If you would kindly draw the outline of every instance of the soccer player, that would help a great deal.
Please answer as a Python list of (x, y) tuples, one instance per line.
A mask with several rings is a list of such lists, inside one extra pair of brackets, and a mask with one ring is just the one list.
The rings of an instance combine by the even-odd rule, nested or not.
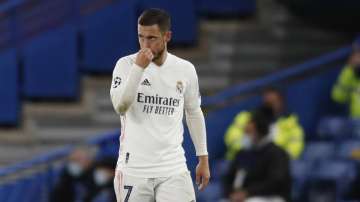
[(196, 200), (190, 174), (187, 167), (182, 145), (183, 139), (183, 112), (185, 111), (187, 124), (194, 144), (199, 161), (196, 170), (196, 183), (201, 191), (207, 186), (210, 177), (206, 139), (206, 133), (204, 117), (200, 105), (200, 98), (197, 74), (193, 65), (187, 61), (169, 53), (167, 49), (167, 44), (171, 38), (171, 26), (169, 14), (161, 9), (148, 9), (142, 13), (138, 20), (138, 38), (140, 45), (140, 49), (137, 53), (119, 59), (114, 69), (112, 85), (110, 90), (111, 98), (115, 111), (120, 114), (121, 124), (120, 149), (114, 184), (118, 202), (190, 202)]

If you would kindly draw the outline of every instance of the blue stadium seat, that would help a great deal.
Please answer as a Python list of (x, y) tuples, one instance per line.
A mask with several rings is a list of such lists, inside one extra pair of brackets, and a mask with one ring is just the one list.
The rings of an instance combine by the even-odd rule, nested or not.
[[(28, 201), (37, 201), (32, 198), (34, 194), (39, 194), (38, 190), (37, 189), (39, 186), (38, 182), (37, 184), (36, 174), (33, 174), (27, 177), (29, 183), (24, 190), (21, 195), (22, 195), (22, 197)], [(36, 200), (38, 201), (40, 200)]]
[(334, 143), (328, 142), (323, 142), (308, 142), (305, 146), (305, 150), (304, 150), (302, 158), (307, 161), (316, 161), (330, 159), (334, 157), (335, 155), (335, 151), (336, 149)]
[[(11, 202), (25, 202), (29, 201), (29, 198), (26, 197), (28, 194), (33, 184), (34, 180), (32, 176), (28, 176), (23, 178), (17, 179), (15, 183), (16, 185), (12, 191), (9, 193), (11, 193), (9, 198), (8, 201)], [(20, 193), (22, 194), (19, 194)]]
[(111, 73), (118, 59), (123, 56), (136, 52), (138, 48), (137, 31), (137, 24), (135, 6), (133, 0), (124, 0), (107, 7), (94, 13), (83, 16), (83, 28), (82, 32), (83, 38), (83, 60), (81, 69), (85, 72), (96, 73)]
[(319, 137), (328, 139), (339, 140), (350, 138), (351, 138), (352, 130), (352, 123), (348, 118), (344, 117), (326, 117), (321, 119), (318, 125), (317, 130)]
[(336, 190), (336, 194), (337, 198), (339, 198), (347, 191), (349, 187), (351, 182), (355, 179), (356, 175), (356, 167), (354, 163), (349, 161), (334, 161), (328, 160), (330, 161), (323, 161), (315, 168), (311, 171), (311, 178), (312, 182), (317, 182), (322, 181), (329, 182), (333, 182), (335, 186)]
[(197, 201), (200, 202), (219, 202), (222, 196), (222, 187), (220, 183), (221, 182), (213, 182), (208, 185), (208, 186), (205, 190), (197, 193)]
[(30, 201), (48, 201), (48, 192), (47, 194), (45, 188), (48, 187), (47, 189), (52, 189), (52, 186), (50, 186), (47, 184), (48, 182), (45, 178), (45, 172), (43, 171), (40, 172), (33, 175), (34, 180), (32, 186), (31, 186), (27, 196), (26, 196), (29, 200)]
[(356, 156), (358, 160), (360, 158), (359, 153), (360, 155), (360, 141), (358, 140), (349, 140), (341, 143), (338, 147), (338, 153), (337, 151), (338, 157), (345, 159), (351, 159), (355, 157)]
[(291, 170), (292, 182), (292, 197), (294, 201), (304, 201), (304, 197), (306, 190), (306, 185), (307, 181), (309, 178), (310, 171), (312, 168), (312, 164), (313, 163), (302, 160), (294, 160), (296, 161), (291, 161), (291, 165), (290, 166)]
[(292, 178), (300, 179), (307, 178), (309, 174), (308, 172), (311, 170), (311, 162), (306, 161), (302, 160), (294, 160), (292, 161), (290, 166), (291, 170), (291, 175), (294, 177)]
[(2, 201), (7, 202), (9, 197), (9, 194), (14, 187), (15, 185), (12, 181), (11, 183), (7, 183), (3, 184), (0, 185), (0, 201)]
[(5, 185), (4, 184), (0, 184), (0, 201), (5, 201), (6, 199), (5, 200), (6, 194), (8, 192)]
[(256, 1), (250, 0), (225, 0), (221, 1), (215, 0), (197, 0), (197, 10), (200, 14), (205, 15), (247, 15), (252, 14), (255, 12), (256, 8)]
[(76, 99), (79, 95), (79, 80), (77, 58), (76, 30), (74, 25), (65, 25), (64, 26), (55, 30), (52, 30), (35, 37), (25, 44), (23, 50), (24, 63), (23, 80), (24, 78), (23, 91), (24, 95), (28, 98), (37, 99), (55, 99), (61, 98), (68, 99)]
[(19, 98), (18, 77), (18, 68), (16, 59), (16, 54), (15, 49), (11, 49), (4, 52), (0, 53), (0, 79), (1, 83), (0, 88), (0, 98), (1, 102), (0, 109), (0, 125), (4, 124), (8, 125), (16, 125), (18, 121), (19, 117), (20, 108), (19, 106), (20, 102)]
[(22, 193), (25, 189), (26, 185), (26, 181), (22, 179), (17, 179), (14, 183), (14, 184), (10, 192), (7, 200), (9, 202), (13, 202), (17, 201), (22, 202), (22, 195), (18, 193)]
[(155, 8), (153, 7), (161, 8), (168, 11), (171, 16), (172, 20), (172, 37), (171, 44), (186, 44), (190, 45), (196, 42), (197, 38), (198, 30), (198, 20), (195, 9), (194, 0), (154, 0), (150, 1), (146, 0), (138, 0), (140, 3), (141, 10), (148, 8)]
[(351, 130), (353, 138), (357, 138), (360, 139), (360, 120), (358, 119), (354, 119), (352, 120), (351, 121), (351, 126), (352, 132)]
[(9, 181), (11, 182), (6, 182), (6, 184), (2, 185), (4, 189), (3, 195), (1, 197), (2, 200), (1, 201), (11, 202), (11, 196), (14, 191), (18, 186), (18, 184), (14, 181)]
[(210, 168), (211, 168), (211, 180), (214, 181), (220, 181), (222, 177), (226, 174), (229, 169), (231, 162), (227, 160), (223, 159), (218, 159), (220, 160), (215, 160), (215, 162), (214, 163), (210, 162), (212, 164)]

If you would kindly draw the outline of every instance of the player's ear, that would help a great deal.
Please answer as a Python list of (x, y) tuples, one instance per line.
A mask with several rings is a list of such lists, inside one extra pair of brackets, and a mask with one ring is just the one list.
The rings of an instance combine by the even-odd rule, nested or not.
[(166, 31), (165, 34), (165, 40), (167, 43), (171, 40), (172, 34), (172, 32), (170, 31)]

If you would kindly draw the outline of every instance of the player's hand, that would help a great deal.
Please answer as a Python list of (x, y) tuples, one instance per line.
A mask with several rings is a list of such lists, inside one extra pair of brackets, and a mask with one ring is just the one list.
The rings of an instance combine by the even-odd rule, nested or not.
[(142, 49), (138, 52), (135, 63), (139, 66), (143, 68), (145, 68), (149, 65), (152, 60), (153, 60), (154, 56), (152, 52), (149, 48), (145, 48), (143, 49)]
[(199, 162), (196, 168), (196, 184), (198, 185), (198, 189), (201, 191), (208, 185), (210, 177), (210, 173), (208, 160), (208, 156), (199, 156)]

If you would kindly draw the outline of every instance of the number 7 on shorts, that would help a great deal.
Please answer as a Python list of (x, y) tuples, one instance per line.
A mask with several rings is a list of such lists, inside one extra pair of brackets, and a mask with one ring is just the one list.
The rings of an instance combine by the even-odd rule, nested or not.
[(127, 192), (124, 202), (128, 202), (130, 195), (132, 191), (133, 186), (124, 185), (124, 189), (128, 190), (127, 191)]

